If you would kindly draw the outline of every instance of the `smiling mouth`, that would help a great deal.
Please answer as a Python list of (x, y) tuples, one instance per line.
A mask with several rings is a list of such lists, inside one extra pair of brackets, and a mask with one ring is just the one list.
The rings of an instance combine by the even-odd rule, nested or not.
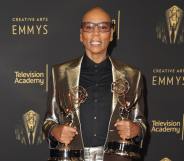
[(91, 41), (90, 44), (96, 46), (101, 45), (101, 41)]

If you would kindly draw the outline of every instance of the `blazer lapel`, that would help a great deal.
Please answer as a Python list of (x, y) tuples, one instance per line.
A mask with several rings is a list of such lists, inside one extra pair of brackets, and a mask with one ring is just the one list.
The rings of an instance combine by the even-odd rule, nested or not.
[[(69, 90), (73, 90), (72, 89), (79, 86), (79, 82), (80, 74), (81, 65), (83, 57), (83, 56), (75, 60), (73, 64), (66, 70), (67, 78), (68, 82)], [(71, 103), (75, 108), (76, 109), (80, 108), (78, 106), (78, 105), (72, 102)], [(74, 98), (78, 99), (76, 98), (78, 98), (78, 93), (75, 93)], [(76, 114), (77, 114), (79, 120), (79, 110), (76, 110)]]
[[(121, 78), (121, 79), (125, 77), (125, 75), (124, 71), (120, 70), (117, 64), (114, 59), (113, 60), (110, 56), (109, 59), (110, 59), (112, 66), (112, 76), (113, 82), (114, 82), (119, 79)], [(117, 105), (118, 100), (116, 95), (113, 93), (112, 100), (112, 113), (113, 113)]]

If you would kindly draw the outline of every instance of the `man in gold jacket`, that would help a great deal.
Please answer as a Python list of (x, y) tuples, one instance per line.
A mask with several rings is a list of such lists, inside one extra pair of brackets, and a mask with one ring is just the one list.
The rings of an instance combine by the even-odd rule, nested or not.
[[(107, 49), (110, 43), (113, 39), (113, 28), (109, 14), (101, 8), (95, 7), (85, 13), (83, 17), (80, 32), (80, 40), (84, 46), (85, 52), (84, 56), (75, 59), (62, 64), (55, 65), (52, 69), (52, 74), (51, 87), (49, 91), (48, 102), (48, 108), (44, 122), (43, 129), (49, 141), (51, 160), (61, 160), (58, 145), (63, 144), (70, 148), (72, 158), (77, 160), (77, 157), (86, 161), (108, 161), (113, 160), (130, 161), (134, 160), (134, 152), (130, 152), (127, 157), (124, 153), (120, 154), (114, 152), (122, 148), (120, 143), (124, 140), (129, 140), (136, 138), (139, 147), (141, 150), (146, 128), (144, 113), (143, 85), (140, 71), (116, 60), (107, 54)], [(75, 87), (83, 86), (86, 92), (84, 95), (89, 96), (84, 103), (76, 105), (76, 101), (72, 101), (69, 91)], [(123, 103), (121, 103), (120, 99), (121, 95), (117, 96), (118, 91), (112, 91), (112, 82), (118, 82), (118, 80), (123, 80), (124, 84)], [(120, 107), (124, 105), (131, 109), (128, 113), (129, 116), (125, 119), (121, 119), (121, 112)], [(68, 107), (74, 107), (78, 108), (72, 112), (72, 118), (67, 116)], [(121, 84), (115, 86), (115, 88), (122, 88)], [(72, 126), (68, 124), (68, 119), (72, 122)], [(79, 97), (77, 92), (75, 98)], [(78, 98), (78, 102), (83, 98)]]

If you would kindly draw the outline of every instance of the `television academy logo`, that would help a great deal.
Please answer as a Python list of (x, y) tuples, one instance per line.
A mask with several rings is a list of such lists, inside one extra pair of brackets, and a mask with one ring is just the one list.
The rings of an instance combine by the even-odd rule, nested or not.
[(182, 120), (178, 121), (180, 120), (161, 120), (155, 119), (157, 120), (152, 120), (151, 131), (152, 133), (163, 134), (173, 134), (180, 137), (182, 142), (183, 140), (184, 142), (184, 113), (183, 116)]

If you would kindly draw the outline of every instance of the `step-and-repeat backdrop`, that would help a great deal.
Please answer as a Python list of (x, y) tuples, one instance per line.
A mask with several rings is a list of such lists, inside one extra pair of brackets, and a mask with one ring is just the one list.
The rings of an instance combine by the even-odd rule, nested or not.
[(51, 66), (79, 56), (83, 54), (83, 47), (79, 40), (79, 31), (81, 19), (84, 12), (94, 6), (100, 6), (108, 11), (111, 15), (115, 24), (116, 36), (114, 40), (112, 55), (117, 58), (140, 69), (143, 73), (146, 87), (146, 115), (148, 119), (149, 126), (148, 133), (145, 144), (145, 161), (183, 161), (184, 137), (184, 30), (184, 0), (142, 0), (138, 1), (132, 0), (76, 0), (32, 1), (34, 0), (14, 1), (7, 0), (0, 3), (0, 161), (45, 161), (48, 157), (48, 146), (41, 128), (46, 108), (47, 92)]

